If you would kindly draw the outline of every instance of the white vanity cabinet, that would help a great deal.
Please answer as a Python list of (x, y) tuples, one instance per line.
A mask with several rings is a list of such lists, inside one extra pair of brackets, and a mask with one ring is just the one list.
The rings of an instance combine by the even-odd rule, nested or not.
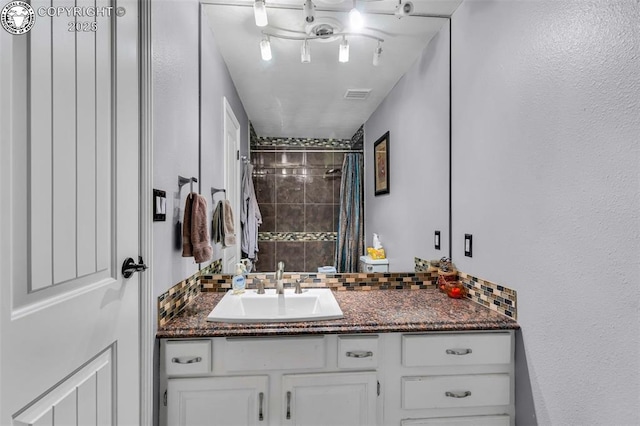
[(231, 425), (386, 425), (514, 425), (514, 331), (501, 331), (357, 334), (351, 335), (302, 335), (287, 337), (223, 337), (196, 339), (161, 339), (161, 383), (160, 426)]
[(161, 387), (160, 422), (161, 426), (232, 425), (324, 425), (365, 426), (378, 424), (378, 413), (383, 408), (378, 393), (378, 375), (374, 366), (379, 357), (377, 335), (355, 336), (317, 336), (190, 339), (162, 339), (161, 344)]
[(390, 334), (386, 343), (398, 349), (385, 360), (385, 368), (383, 377), (384, 389), (385, 424), (418, 425), (513, 425), (515, 416), (514, 389), (514, 333), (510, 331), (492, 331), (488, 332), (455, 332), (400, 334)]

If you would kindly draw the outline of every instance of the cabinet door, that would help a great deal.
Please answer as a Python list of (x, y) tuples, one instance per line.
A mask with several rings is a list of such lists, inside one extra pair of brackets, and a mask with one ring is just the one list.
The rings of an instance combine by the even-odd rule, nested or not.
[(266, 410), (268, 405), (266, 399), (268, 383), (268, 376), (248, 376), (246, 377), (221, 377), (169, 379), (167, 393), (167, 411), (168, 425), (175, 426), (185, 426), (214, 425), (227, 426), (262, 425), (268, 423)]
[(358, 372), (353, 373), (296, 374), (283, 376), (283, 424), (289, 425), (308, 426), (316, 425), (321, 426), (357, 426), (376, 425), (377, 377), (376, 372)]

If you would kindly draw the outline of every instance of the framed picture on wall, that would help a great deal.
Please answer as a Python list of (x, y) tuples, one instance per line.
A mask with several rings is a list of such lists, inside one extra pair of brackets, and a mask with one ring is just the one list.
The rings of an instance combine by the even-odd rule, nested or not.
[(375, 196), (389, 193), (389, 132), (387, 132), (374, 143), (374, 184)]

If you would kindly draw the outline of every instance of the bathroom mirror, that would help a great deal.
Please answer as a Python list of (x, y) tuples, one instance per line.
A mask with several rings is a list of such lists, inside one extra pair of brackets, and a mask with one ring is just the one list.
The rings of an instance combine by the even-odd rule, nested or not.
[[(448, 255), (449, 245), (449, 18), (459, 1), (415, 1), (410, 14), (399, 12), (399, 2), (390, 0), (360, 1), (355, 3), (365, 20), (362, 30), (353, 30), (348, 17), (354, 2), (337, 0), (314, 1), (311, 5), (303, 0), (267, 2), (267, 27), (257, 27), (253, 1), (202, 2), (201, 31), (210, 31), (216, 43), (201, 43), (201, 56), (220, 55), (226, 65), (247, 117), (253, 126), (252, 147), (246, 153), (255, 166), (254, 180), (263, 218), (261, 229), (259, 271), (273, 271), (278, 260), (286, 259), (287, 271), (317, 272), (317, 267), (332, 264), (339, 213), (340, 170), (345, 153), (362, 151), (364, 163), (365, 245), (370, 247), (373, 232), (379, 233), (389, 258), (389, 270), (393, 272), (414, 271), (414, 257), (429, 259)], [(390, 140), (389, 170), (393, 175), (393, 190), (374, 199), (373, 182), (373, 143), (387, 132)], [(437, 230), (442, 237), (439, 250), (434, 249), (434, 235)], [(348, 61), (340, 57), (341, 45), (348, 46)], [(262, 54), (272, 57), (263, 61)], [(207, 73), (202, 69), (203, 82)]]

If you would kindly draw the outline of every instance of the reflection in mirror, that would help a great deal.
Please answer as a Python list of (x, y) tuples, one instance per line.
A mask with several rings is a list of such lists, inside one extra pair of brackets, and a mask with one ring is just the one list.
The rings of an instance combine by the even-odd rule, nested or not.
[[(336, 243), (340, 219), (340, 189), (345, 155), (357, 154), (365, 168), (359, 179), (363, 182), (364, 227), (360, 246), (370, 246), (372, 232), (380, 235), (389, 259), (389, 271), (414, 271), (414, 257), (439, 258), (448, 253), (448, 242), (444, 237), (439, 251), (432, 244), (435, 229), (448, 236), (449, 74), (448, 19), (425, 16), (435, 13), (448, 16), (460, 1), (415, 2), (412, 15), (399, 17), (396, 1), (385, 0), (358, 3), (365, 21), (359, 33), (352, 29), (348, 16), (354, 2), (337, 0), (315, 1), (313, 9), (303, 10), (302, 1), (286, 1), (277, 4), (267, 3), (267, 26), (257, 27), (251, 0), (203, 4), (204, 16), (251, 123), (249, 156), (253, 167), (253, 180), (263, 221), (259, 229), (259, 253), (253, 271), (273, 272), (277, 261), (284, 260), (287, 271), (317, 272), (319, 267), (336, 266)], [(389, 168), (394, 181), (389, 193), (373, 199), (373, 168), (371, 161), (373, 143), (388, 130), (392, 141)], [(346, 41), (349, 61), (340, 63), (339, 56)], [(263, 60), (260, 50), (268, 44), (271, 60)]]

